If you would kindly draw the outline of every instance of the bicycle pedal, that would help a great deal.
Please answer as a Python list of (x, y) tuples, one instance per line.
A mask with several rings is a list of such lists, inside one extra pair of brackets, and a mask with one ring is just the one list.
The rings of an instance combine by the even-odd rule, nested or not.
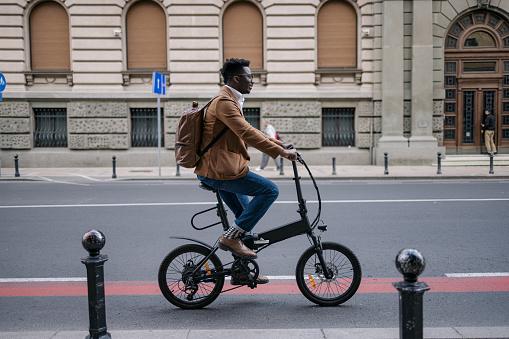
[(270, 240), (266, 240), (262, 238), (260, 238), (252, 242), (256, 245), (262, 245), (269, 244), (270, 242)]

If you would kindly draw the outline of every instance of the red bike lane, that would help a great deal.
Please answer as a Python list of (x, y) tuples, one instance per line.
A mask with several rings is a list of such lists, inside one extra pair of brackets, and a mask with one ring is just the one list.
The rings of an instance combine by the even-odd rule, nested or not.
[[(86, 282), (38, 282), (29, 281), (25, 282), (0, 282), (0, 297), (68, 297), (87, 296)], [(509, 276), (496, 277), (422, 277), (421, 281), (429, 285), (431, 293), (442, 293), (509, 292)], [(157, 282), (153, 281), (105, 281), (105, 292), (107, 296), (128, 296), (157, 295), (161, 294)], [(266, 285), (260, 285), (253, 290), (247, 287), (237, 288), (226, 293), (235, 295), (271, 295), (300, 294), (299, 290), (295, 280), (274, 280)], [(396, 289), (391, 284), (401, 280), (397, 278), (363, 278), (357, 294), (397, 293)], [(233, 287), (227, 281), (224, 286), (223, 291)]]

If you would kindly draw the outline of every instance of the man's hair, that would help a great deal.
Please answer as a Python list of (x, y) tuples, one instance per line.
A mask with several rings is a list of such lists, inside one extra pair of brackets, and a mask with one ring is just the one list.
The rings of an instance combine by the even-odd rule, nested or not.
[(222, 69), (220, 71), (223, 77), (224, 83), (228, 83), (231, 78), (236, 75), (242, 74), (244, 70), (243, 71), (243, 67), (248, 67), (250, 63), (250, 61), (245, 59), (235, 58), (229, 58), (231, 59), (227, 59), (223, 65)]

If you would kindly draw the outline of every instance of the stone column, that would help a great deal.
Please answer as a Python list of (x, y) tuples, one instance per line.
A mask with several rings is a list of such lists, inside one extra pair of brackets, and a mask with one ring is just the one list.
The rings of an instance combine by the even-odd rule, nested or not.
[(383, 158), (384, 152), (388, 152), (391, 160), (395, 160), (400, 158), (404, 159), (403, 154), (408, 147), (407, 139), (403, 137), (404, 86), (403, 81), (404, 70), (403, 55), (404, 40), (403, 23), (403, 0), (385, 0), (383, 3), (383, 31), (382, 42), (383, 46), (382, 57), (382, 136), (379, 140), (376, 149), (376, 164), (383, 164)]
[(412, 116), (410, 146), (413, 155), (411, 158), (419, 162), (426, 163), (430, 163), (436, 158), (437, 146), (437, 140), (433, 136), (433, 37), (432, 28), (433, 22), (432, 5), (432, 1), (423, 1), (413, 0), (413, 8), (412, 73)]

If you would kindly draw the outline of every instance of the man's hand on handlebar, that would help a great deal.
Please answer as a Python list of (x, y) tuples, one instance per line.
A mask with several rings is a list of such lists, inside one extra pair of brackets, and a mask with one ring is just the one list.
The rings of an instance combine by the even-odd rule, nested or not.
[(291, 161), (296, 161), (298, 157), (298, 154), (296, 150), (293, 146), (294, 145), (288, 144), (290, 145), (284, 145), (285, 150), (283, 155), (281, 156)]

